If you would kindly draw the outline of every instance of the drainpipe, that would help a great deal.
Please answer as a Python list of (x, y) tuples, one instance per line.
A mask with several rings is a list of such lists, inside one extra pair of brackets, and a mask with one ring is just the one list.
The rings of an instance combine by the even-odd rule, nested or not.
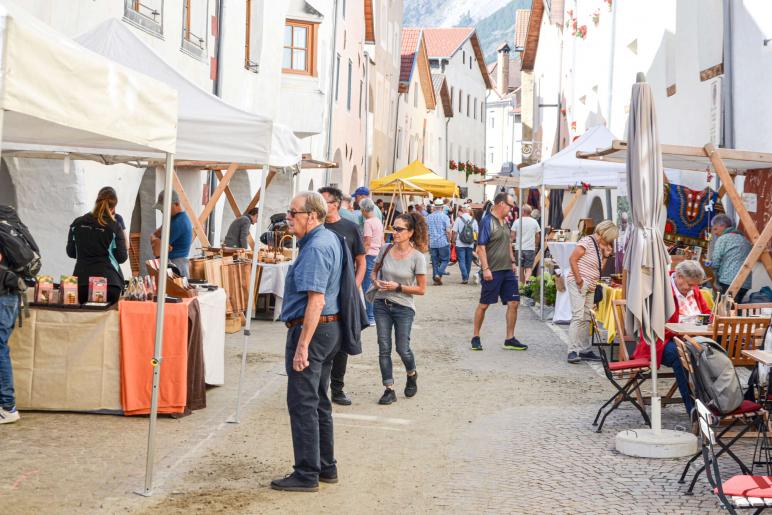
[(445, 127), (445, 167), (444, 165), (445, 171), (445, 179), (449, 179), (449, 157), (448, 153), (449, 145), (448, 139), (449, 131), (449, 123), (451, 119), (450, 117), (446, 118)]
[[(338, 9), (339, 4), (337, 0), (333, 0), (333, 19), (331, 43), (330, 62), (330, 74), (328, 92), (328, 112), (326, 142), (326, 160), (332, 161), (332, 141), (333, 119), (333, 106), (335, 90), (335, 76), (337, 41)], [(330, 168), (325, 168), (325, 185), (329, 185), (330, 181)]]
[[(730, 148), (735, 148), (736, 143), (735, 138), (734, 107), (734, 51), (733, 38), (734, 0), (724, 0), (723, 4), (724, 18), (724, 46), (723, 50), (724, 62), (724, 74), (722, 84), (723, 107), (722, 114), (723, 122), (722, 141), (719, 147)], [(736, 212), (731, 202), (723, 203), (727, 215), (734, 219)], [(721, 184), (720, 179), (716, 175), (716, 191), (720, 190)]]
[[(216, 9), (217, 15), (217, 33), (215, 54), (216, 64), (216, 74), (213, 83), (213, 94), (218, 97), (222, 98), (222, 73), (223, 69), (222, 60), (222, 53), (223, 33), (225, 29), (225, 25), (223, 22), (223, 18), (225, 10), (225, 0), (218, 0)], [(215, 232), (215, 210), (212, 210), (207, 219), (207, 234), (209, 241), (216, 246), (218, 244), (214, 242)], [(211, 169), (208, 173), (209, 195), (211, 199), (215, 189), (215, 172)]]
[(404, 93), (398, 93), (396, 100), (396, 104), (395, 127), (394, 136), (395, 134), (393, 152), (392, 168), (392, 172), (397, 170), (396, 169), (397, 147), (399, 143), (398, 138), (399, 136), (398, 129), (399, 111), (400, 101)]
[(365, 65), (364, 82), (364, 88), (362, 93), (365, 96), (364, 103), (365, 108), (364, 113), (365, 124), (364, 139), (364, 184), (368, 186), (370, 182), (369, 173), (369, 167), (368, 144), (370, 140), (369, 108), (369, 74), (370, 56), (366, 49), (364, 52)]

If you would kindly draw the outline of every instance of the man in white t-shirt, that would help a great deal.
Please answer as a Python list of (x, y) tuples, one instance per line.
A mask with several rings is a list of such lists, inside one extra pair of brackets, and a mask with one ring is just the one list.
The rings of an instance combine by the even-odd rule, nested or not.
[[(538, 222), (530, 216), (532, 212), (532, 207), (527, 204), (522, 207), (522, 261), (520, 264), (520, 274), (519, 278), (520, 284), (525, 284), (526, 280), (530, 278), (534, 265), (536, 245), (536, 236), (541, 230)], [(518, 219), (513, 222), (511, 230), (514, 247), (514, 254), (517, 260), (520, 243), (518, 232), (520, 228), (521, 221)]]

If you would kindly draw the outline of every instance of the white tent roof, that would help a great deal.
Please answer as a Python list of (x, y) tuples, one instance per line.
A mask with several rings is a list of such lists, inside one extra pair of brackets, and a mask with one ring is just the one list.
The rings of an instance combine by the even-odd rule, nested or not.
[(242, 110), (227, 103), (200, 88), (170, 66), (125, 25), (121, 20), (110, 19), (75, 39), (82, 45), (110, 59), (162, 81), (178, 91), (179, 99), (179, 113), (176, 160), (235, 162), (245, 164), (281, 166), (292, 166), (300, 162), (302, 157), (300, 142), (290, 129), (272, 122), (270, 118)]
[(596, 151), (597, 149), (609, 147), (614, 139), (612, 134), (605, 126), (597, 126), (588, 130), (580, 137), (570, 145), (551, 157), (539, 163), (523, 168), (520, 175), (521, 186), (526, 188), (541, 186), (543, 180), (546, 187), (559, 188), (567, 188), (577, 185), (581, 182), (589, 183), (592, 187), (619, 188), (624, 191), (626, 187), (626, 172), (624, 163), (613, 163), (576, 158), (577, 151)]
[(6, 57), (0, 68), (2, 120), (2, 148), (6, 150), (25, 150), (54, 149), (87, 153), (152, 157), (175, 151), (177, 112), (177, 94), (173, 89), (90, 52), (24, 11), (0, 1), (0, 54)]

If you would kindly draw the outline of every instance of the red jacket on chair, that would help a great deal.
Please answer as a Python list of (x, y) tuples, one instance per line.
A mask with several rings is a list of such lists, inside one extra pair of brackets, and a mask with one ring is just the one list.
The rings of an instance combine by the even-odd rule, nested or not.
[[(641, 337), (636, 347), (632, 357), (634, 359), (639, 359), (641, 358), (650, 359), (650, 347)], [(701, 313), (704, 314), (709, 314), (711, 310), (704, 298), (699, 287), (694, 286), (693, 292)], [(674, 313), (665, 323), (678, 323), (679, 319), (679, 307), (678, 298), (672, 286), (671, 281), (671, 291), (673, 295), (675, 307)], [(662, 356), (665, 344), (659, 339), (656, 343), (657, 355), (657, 364), (658, 368), (661, 366)], [(670, 341), (674, 334), (666, 329), (665, 332), (665, 342)]]

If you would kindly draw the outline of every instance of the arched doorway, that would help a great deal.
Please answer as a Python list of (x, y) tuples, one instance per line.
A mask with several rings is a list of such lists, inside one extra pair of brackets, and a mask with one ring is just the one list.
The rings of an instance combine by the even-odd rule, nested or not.
[(329, 170), (329, 181), (330, 185), (340, 186), (342, 182), (343, 156), (341, 149), (337, 149), (334, 154), (333, 160), (338, 166)]
[(604, 220), (604, 216), (603, 203), (600, 197), (596, 196), (592, 200), (588, 214), (587, 218), (592, 218), (595, 224), (596, 225)]

